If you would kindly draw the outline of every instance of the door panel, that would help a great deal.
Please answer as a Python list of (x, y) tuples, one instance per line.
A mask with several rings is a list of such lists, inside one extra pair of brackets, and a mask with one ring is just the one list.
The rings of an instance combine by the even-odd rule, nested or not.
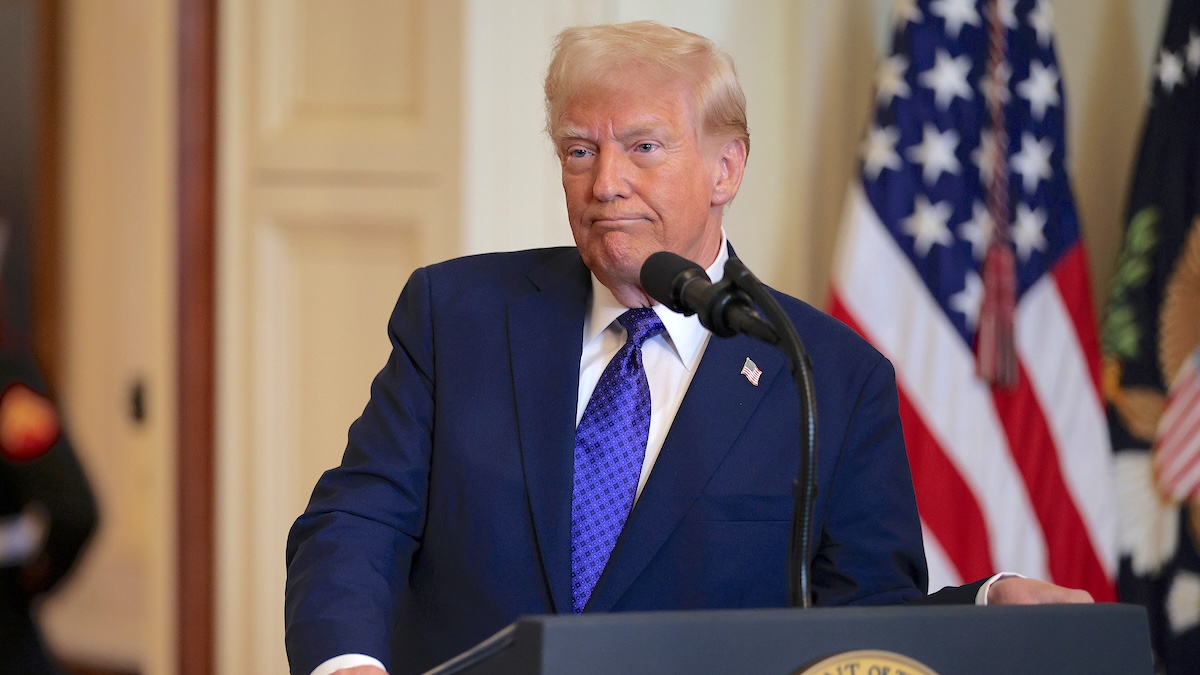
[(367, 401), (369, 383), (388, 357), (387, 319), (404, 282), (415, 267), (454, 256), (459, 248), (460, 4), (436, 0), (256, 0), (223, 3), (219, 215), (218, 540), (218, 671), (223, 672), (286, 672), (282, 619), (285, 539), (290, 523), (301, 513), (319, 473), (339, 463), (348, 427)]

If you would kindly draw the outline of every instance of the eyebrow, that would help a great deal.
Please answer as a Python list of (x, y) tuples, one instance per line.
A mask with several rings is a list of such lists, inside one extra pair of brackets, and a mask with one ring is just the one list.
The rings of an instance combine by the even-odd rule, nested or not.
[(588, 138), (587, 134), (580, 128), (576, 127), (563, 127), (556, 130), (553, 136), (556, 144), (569, 140), (584, 140)]
[(662, 123), (648, 123), (629, 128), (618, 135), (617, 139), (623, 142), (630, 141), (640, 137), (653, 136), (666, 136), (671, 135), (665, 132), (669, 129), (669, 125)]
[[(624, 143), (643, 136), (674, 136), (665, 132), (670, 128), (669, 122), (656, 115), (647, 116), (644, 121), (638, 121), (631, 127), (624, 130), (616, 136), (617, 140)], [(583, 128), (574, 126), (564, 126), (555, 134), (554, 138), (556, 145), (565, 141), (578, 140), (583, 140), (591, 142), (595, 140)]]

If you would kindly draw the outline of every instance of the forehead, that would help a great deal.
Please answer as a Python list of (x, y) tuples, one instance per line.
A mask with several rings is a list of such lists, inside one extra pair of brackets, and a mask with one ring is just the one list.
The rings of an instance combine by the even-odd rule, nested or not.
[(611, 83), (601, 82), (578, 89), (562, 108), (553, 132), (554, 139), (611, 137), (620, 140), (627, 136), (651, 133), (695, 136), (695, 122), (688, 90), (682, 83), (657, 81), (634, 77)]

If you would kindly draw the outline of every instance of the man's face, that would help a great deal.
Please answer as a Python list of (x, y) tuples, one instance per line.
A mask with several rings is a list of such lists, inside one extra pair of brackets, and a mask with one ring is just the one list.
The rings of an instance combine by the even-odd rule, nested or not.
[[(568, 102), (557, 122), (554, 141), (562, 163), (562, 177), (572, 234), (584, 260), (597, 277), (625, 303), (637, 286), (641, 267), (648, 255), (661, 250), (671, 251), (707, 267), (715, 259), (720, 245), (721, 209), (737, 190), (742, 164), (736, 165), (736, 179), (730, 181), (729, 143), (703, 139), (695, 128), (687, 90), (680, 84), (667, 85), (634, 72), (615, 86), (600, 86), (581, 93)], [(734, 163), (744, 163), (744, 154), (734, 150)]]

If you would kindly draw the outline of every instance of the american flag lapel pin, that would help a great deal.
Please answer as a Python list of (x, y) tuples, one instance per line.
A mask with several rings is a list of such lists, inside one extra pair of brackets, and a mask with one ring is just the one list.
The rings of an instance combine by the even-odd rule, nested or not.
[(762, 373), (761, 369), (748, 357), (747, 357), (740, 372), (753, 385), (757, 387)]

